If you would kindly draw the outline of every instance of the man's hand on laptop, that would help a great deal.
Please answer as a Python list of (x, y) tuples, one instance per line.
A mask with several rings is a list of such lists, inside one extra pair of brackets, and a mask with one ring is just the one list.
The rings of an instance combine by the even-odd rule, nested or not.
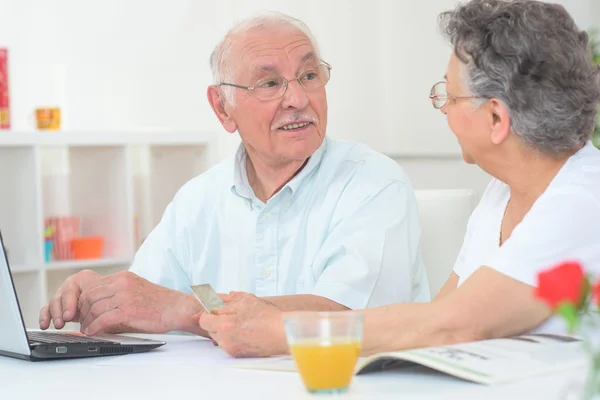
[(44, 306), (41, 310), (39, 320), (40, 328), (45, 330), (49, 328), (51, 321), (56, 329), (62, 329), (66, 322), (78, 321), (79, 317), (78, 301), (82, 291), (82, 287), (86, 287), (101, 278), (101, 275), (91, 270), (84, 270), (67, 278), (65, 282), (60, 286), (57, 292), (48, 305)]
[(172, 290), (152, 283), (128, 271), (121, 272), (103, 277), (92, 271), (83, 271), (68, 278), (48, 305), (42, 308), (40, 315), (40, 327), (47, 330), (52, 320), (56, 329), (64, 327), (65, 322), (81, 322), (81, 332), (87, 335), (94, 335), (100, 333), (141, 332), (146, 333), (164, 333), (176, 330), (186, 331), (206, 336), (199, 328), (198, 320), (202, 312), (202, 307), (193, 295)]

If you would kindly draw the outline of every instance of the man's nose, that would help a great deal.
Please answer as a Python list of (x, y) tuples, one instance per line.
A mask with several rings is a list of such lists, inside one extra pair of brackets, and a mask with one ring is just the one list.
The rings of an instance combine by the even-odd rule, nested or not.
[(288, 108), (303, 109), (307, 106), (309, 102), (307, 94), (305, 90), (302, 86), (297, 79), (288, 81), (287, 89), (283, 97), (282, 104), (282, 108)]

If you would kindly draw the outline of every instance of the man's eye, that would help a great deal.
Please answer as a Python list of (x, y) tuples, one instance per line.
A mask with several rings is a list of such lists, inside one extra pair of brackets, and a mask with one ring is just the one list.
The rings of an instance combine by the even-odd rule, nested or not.
[(308, 72), (302, 75), (302, 80), (310, 81), (311, 80), (317, 79), (318, 75), (316, 72)]
[(266, 80), (268, 81), (261, 82), (261, 83), (256, 86), (264, 89), (277, 87), (279, 85), (279, 81), (277, 80)]

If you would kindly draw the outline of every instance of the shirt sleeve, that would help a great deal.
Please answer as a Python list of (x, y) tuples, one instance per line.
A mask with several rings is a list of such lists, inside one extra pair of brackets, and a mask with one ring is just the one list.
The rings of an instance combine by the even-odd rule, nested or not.
[(469, 274), (469, 272), (465, 270), (465, 261), (466, 257), (469, 253), (470, 243), (473, 237), (473, 233), (480, 223), (482, 217), (489, 213), (488, 204), (490, 197), (498, 196), (498, 188), (497, 188), (499, 181), (493, 179), (486, 188), (479, 202), (468, 219), (464, 239), (453, 267), (453, 271), (459, 278), (462, 283), (461, 277)]
[(541, 196), (530, 211), (514, 229), (510, 237), (484, 264), (512, 278), (533, 286), (537, 285), (537, 272), (567, 260), (579, 260), (586, 269), (599, 268), (600, 262), (600, 203), (590, 195), (584, 192), (563, 191)]
[(187, 242), (183, 237), (183, 229), (178, 225), (176, 215), (176, 204), (174, 199), (167, 207), (160, 221), (140, 247), (135, 256), (130, 271), (151, 282), (175, 290), (186, 292), (190, 292), (190, 279), (183, 269), (185, 249), (183, 248)]
[(429, 301), (428, 283), (419, 253), (419, 238), (420, 234), (416, 201), (412, 192), (403, 182), (394, 181), (350, 207), (338, 205), (344, 209), (341, 215), (333, 221), (334, 225), (313, 263), (313, 270), (317, 278), (312, 294), (328, 298), (351, 309), (356, 309), (417, 300)]

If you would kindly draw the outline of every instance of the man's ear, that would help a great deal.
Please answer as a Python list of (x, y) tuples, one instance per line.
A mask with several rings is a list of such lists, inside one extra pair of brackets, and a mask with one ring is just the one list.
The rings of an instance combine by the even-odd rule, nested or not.
[(230, 133), (233, 133), (237, 131), (237, 126), (235, 122), (231, 119), (227, 112), (225, 108), (225, 104), (224, 100), (221, 95), (217, 86), (212, 85), (207, 88), (207, 97), (210, 104), (215, 114), (226, 131)]
[(510, 131), (510, 117), (508, 108), (503, 103), (496, 99), (491, 99), (488, 103), (491, 131), (491, 135), (490, 137), (493, 144), (501, 144), (509, 135)]

